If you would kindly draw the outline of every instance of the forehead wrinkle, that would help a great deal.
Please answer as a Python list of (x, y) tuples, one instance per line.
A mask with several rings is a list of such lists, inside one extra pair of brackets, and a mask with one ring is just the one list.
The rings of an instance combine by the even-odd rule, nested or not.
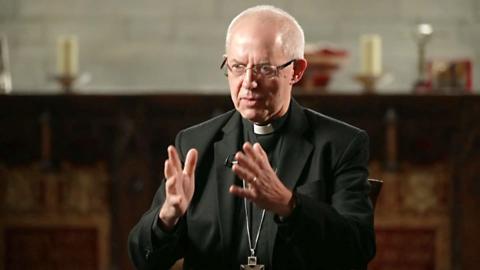
[(229, 58), (233, 61), (235, 61), (238, 63), (248, 63), (252, 62), (253, 64), (257, 64), (270, 63), (272, 58), (274, 58), (274, 53), (270, 50), (254, 50), (240, 46), (240, 48), (235, 47), (235, 49), (231, 48), (229, 52), (227, 57), (230, 56)]

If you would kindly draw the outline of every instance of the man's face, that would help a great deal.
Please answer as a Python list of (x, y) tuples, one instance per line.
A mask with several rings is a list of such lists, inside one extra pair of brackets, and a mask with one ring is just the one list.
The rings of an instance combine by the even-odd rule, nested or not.
[(278, 32), (272, 25), (256, 23), (256, 20), (246, 19), (238, 24), (232, 29), (230, 42), (227, 49), (227, 64), (231, 67), (235, 65), (244, 65), (248, 68), (244, 75), (236, 76), (229, 71), (228, 76), (229, 86), (232, 100), (237, 111), (239, 111), (242, 117), (256, 123), (266, 123), (287, 113), (290, 101), (294, 74), (293, 64), (290, 65), (279, 71), (277, 75), (272, 77), (264, 77), (258, 74), (254, 74), (250, 68), (254, 65), (258, 65), (265, 64), (277, 66), (284, 64), (292, 59), (287, 58), (283, 52), (282, 47), (282, 41)]

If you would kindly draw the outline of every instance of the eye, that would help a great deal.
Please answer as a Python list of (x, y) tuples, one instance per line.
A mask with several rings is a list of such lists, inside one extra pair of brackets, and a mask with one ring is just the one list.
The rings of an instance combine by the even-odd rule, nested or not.
[(274, 73), (275, 71), (274, 67), (273, 67), (270, 65), (263, 65), (259, 66), (259, 72), (264, 75), (269, 75)]
[(246, 66), (242, 64), (233, 64), (232, 67), (231, 67), (234, 72), (241, 72), (245, 70)]

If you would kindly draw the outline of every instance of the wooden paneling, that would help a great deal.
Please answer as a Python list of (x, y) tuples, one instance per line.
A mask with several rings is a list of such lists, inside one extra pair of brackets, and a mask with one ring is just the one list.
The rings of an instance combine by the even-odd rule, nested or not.
[[(163, 162), (166, 156), (166, 147), (174, 142), (175, 134), (181, 129), (208, 119), (232, 108), (230, 97), (219, 95), (74, 96), (0, 96), (0, 228), (6, 237), (0, 239), (0, 256), (5, 256), (5, 249), (17, 235), (15, 230), (27, 228), (33, 240), (44, 245), (61, 246), (55, 239), (66, 229), (71, 230), (73, 236), (87, 231), (93, 233), (84, 239), (94, 239), (83, 245), (97, 245), (98, 269), (132, 269), (126, 250), (127, 235), (132, 226), (149, 206), (154, 193), (163, 177)], [(295, 97), (299, 103), (362, 128), (369, 132), (371, 154), (370, 177), (384, 179), (384, 186), (377, 203), (376, 222), (378, 241), (378, 256), (371, 265), (372, 269), (433, 269), (438, 270), (477, 269), (478, 259), (475, 252), (480, 250), (480, 237), (480, 184), (478, 165), (480, 161), (480, 96), (434, 96), (326, 95), (300, 94)], [(7, 269), (14, 258), (9, 261), (3, 257), (1, 269)], [(403, 264), (397, 263), (401, 254), (405, 255)], [(56, 263), (53, 252), (48, 265)], [(394, 122), (387, 116), (388, 112), (395, 114)], [(48, 233), (53, 242), (43, 241)]]
[(5, 269), (8, 270), (29, 270), (33, 269), (58, 270), (68, 269), (73, 270), (99, 270), (99, 248), (97, 244), (98, 237), (96, 228), (81, 228), (77, 227), (73, 228), (54, 226), (43, 228), (37, 226), (31, 227), (24, 227), (16, 226), (12, 228), (5, 228)]

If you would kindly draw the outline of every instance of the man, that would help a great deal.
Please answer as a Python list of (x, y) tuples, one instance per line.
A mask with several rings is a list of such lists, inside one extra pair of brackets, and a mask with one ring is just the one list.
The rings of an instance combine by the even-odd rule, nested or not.
[(368, 138), (364, 131), (300, 106), (291, 98), (292, 86), (301, 79), (307, 65), (304, 55), (304, 40), (303, 31), (294, 18), (282, 10), (271, 6), (257, 6), (242, 12), (231, 23), (227, 32), (225, 57), (222, 66), (226, 69), (232, 99), (235, 109), (220, 116), (180, 132), (176, 139), (176, 147), (170, 146), (164, 172), (166, 180), (157, 191), (151, 207), (132, 230), (129, 237), (129, 252), (134, 265), (140, 269), (167, 269), (179, 258), (184, 258), (184, 269), (356, 269), (365, 267), (375, 252), (372, 206), (368, 198), (369, 185), (367, 180)]

